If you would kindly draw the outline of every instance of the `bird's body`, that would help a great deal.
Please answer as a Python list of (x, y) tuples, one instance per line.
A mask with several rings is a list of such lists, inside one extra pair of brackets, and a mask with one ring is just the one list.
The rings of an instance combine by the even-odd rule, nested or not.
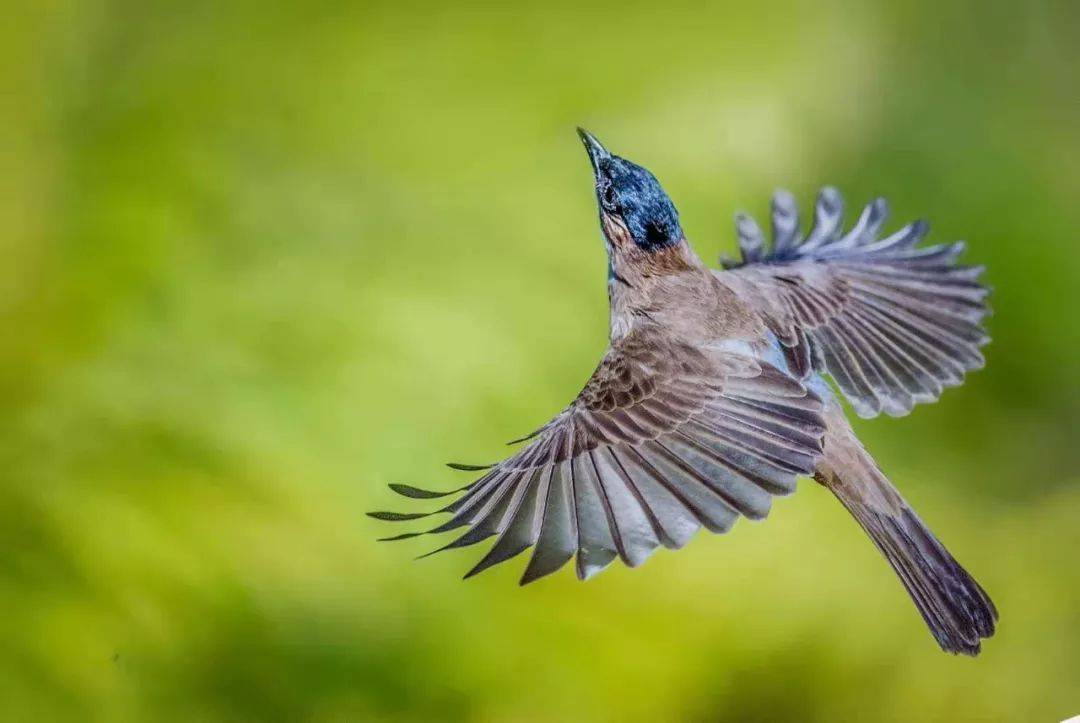
[[(725, 533), (739, 516), (764, 519), (774, 496), (794, 492), (797, 476), (811, 476), (835, 494), (891, 563), (943, 650), (977, 654), (981, 638), (993, 635), (997, 614), (987, 595), (913, 513), (858, 440), (824, 375), (829, 374), (860, 416), (907, 413), (919, 401), (931, 401), (981, 362), (985, 289), (975, 281), (980, 269), (955, 265), (960, 244), (915, 248), (927, 229), (918, 222), (885, 239), (876, 238), (885, 214), (884, 201), (873, 202), (847, 234), (840, 233), (841, 201), (831, 188), (821, 192), (813, 228), (802, 238), (791, 197), (778, 193), (773, 206), (773, 246), (767, 253), (756, 224), (744, 217), (737, 222), (744, 262), (721, 271), (708, 268), (686, 242), (673, 205), (648, 171), (609, 153), (591, 135), (581, 132), (593, 165), (609, 265), (610, 345), (588, 383), (564, 412), (530, 436), (521, 451), (488, 471), (443, 511), (453, 516), (430, 533), (468, 526), (466, 533), (446, 547), (461, 547), (497, 535), (495, 544), (470, 575), (534, 546), (522, 583), (553, 572), (574, 557), (579, 578), (587, 579), (618, 557), (635, 567), (659, 546), (681, 548), (700, 527)], [(399, 485), (397, 491), (416, 497), (441, 496)], [(416, 519), (420, 514), (373, 513), (383, 519)]]

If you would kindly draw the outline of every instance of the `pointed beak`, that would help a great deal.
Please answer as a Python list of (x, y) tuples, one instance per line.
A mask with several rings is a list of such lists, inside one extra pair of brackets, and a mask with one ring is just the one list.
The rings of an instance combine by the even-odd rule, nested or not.
[(598, 174), (600, 169), (600, 161), (611, 157), (610, 152), (590, 133), (582, 128), (578, 127), (577, 132), (583, 143), (589, 156), (595, 174)]

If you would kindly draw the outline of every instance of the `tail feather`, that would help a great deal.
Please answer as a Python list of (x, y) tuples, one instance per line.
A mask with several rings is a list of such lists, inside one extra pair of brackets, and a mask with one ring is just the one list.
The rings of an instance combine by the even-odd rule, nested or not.
[(905, 505), (899, 515), (879, 512), (839, 493), (840, 499), (867, 533), (898, 575), (940, 647), (947, 652), (977, 655), (981, 648), (981, 639), (994, 635), (998, 614), (996, 608), (984, 590), (945, 548), (912, 510)]
[(815, 479), (831, 490), (865, 531), (895, 571), (941, 648), (947, 652), (977, 655), (981, 648), (981, 640), (994, 634), (999, 614), (986, 592), (956, 560), (907, 504), (855, 436), (834, 400), (826, 409), (828, 428), (825, 435), (824, 454), (817, 467)]

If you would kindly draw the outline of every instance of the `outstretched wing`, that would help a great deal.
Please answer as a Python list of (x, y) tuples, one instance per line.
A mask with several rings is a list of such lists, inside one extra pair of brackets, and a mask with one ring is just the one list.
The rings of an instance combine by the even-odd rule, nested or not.
[[(442, 511), (452, 516), (429, 534), (465, 527), (468, 531), (439, 550), (470, 545), (496, 535), (494, 546), (466, 577), (535, 547), (521, 584), (554, 572), (576, 555), (578, 578), (587, 579), (618, 557), (631, 567), (641, 564), (658, 545), (680, 549), (701, 526), (719, 534), (729, 530), (739, 515), (759, 520), (768, 514), (772, 496), (794, 492), (797, 475), (810, 473), (820, 455), (824, 429), (820, 400), (792, 377), (755, 359), (750, 350), (702, 348), (673, 340), (660, 329), (639, 330), (611, 346), (578, 398), (563, 412), (528, 438), (530, 443), (513, 456), (492, 468)], [(376, 519), (415, 519), (423, 514), (371, 513)], [(397, 485), (397, 491), (412, 497), (439, 496), (414, 488)]]
[(960, 384), (966, 372), (984, 366), (979, 348), (990, 340), (980, 322), (988, 312), (985, 300), (989, 291), (977, 281), (984, 268), (955, 263), (965, 246), (960, 242), (916, 248), (929, 229), (925, 221), (917, 221), (880, 240), (877, 235), (887, 215), (886, 200), (879, 198), (868, 205), (848, 233), (842, 231), (842, 200), (836, 189), (825, 188), (818, 196), (813, 228), (802, 237), (796, 205), (790, 194), (779, 190), (772, 201), (772, 248), (766, 249), (761, 231), (751, 218), (739, 214), (736, 222), (743, 262), (723, 264), (728, 269), (717, 277), (753, 305), (780, 340), (795, 373), (807, 374), (811, 368), (831, 374), (860, 417), (874, 417), (882, 411), (897, 417), (908, 413), (917, 402), (936, 401), (944, 388)]

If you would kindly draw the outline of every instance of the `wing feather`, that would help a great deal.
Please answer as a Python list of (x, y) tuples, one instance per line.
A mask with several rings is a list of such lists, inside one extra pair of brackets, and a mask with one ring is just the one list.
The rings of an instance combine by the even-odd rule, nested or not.
[(497, 540), (488, 552), (464, 577), (471, 577), (494, 565), (508, 560), (523, 552), (535, 543), (534, 522), (538, 501), (542, 493), (546, 491), (546, 485), (540, 483), (536, 477), (542, 474), (542, 469), (534, 470), (528, 483), (520, 485), (514, 502), (508, 514), (508, 520), (503, 524)]
[(618, 530), (614, 527), (610, 506), (600, 486), (587, 452), (575, 456), (571, 461), (571, 476), (574, 494), (574, 505), (578, 527), (576, 565), (578, 578), (584, 580), (590, 578), (612, 562), (619, 553)]
[[(810, 473), (821, 453), (823, 426), (821, 402), (797, 378), (754, 357), (752, 345), (737, 353), (726, 347), (699, 346), (674, 339), (656, 327), (627, 337), (612, 347), (574, 403), (530, 437), (529, 445), (486, 472), (454, 501), (440, 509), (451, 517), (427, 532), (436, 534), (466, 527), (464, 533), (436, 551), (465, 547), (496, 537), (489, 551), (465, 574), (467, 578), (534, 548), (521, 580), (525, 584), (556, 571), (574, 558), (577, 577), (588, 580), (618, 558), (631, 568), (642, 564), (658, 547), (681, 548), (701, 526), (717, 534), (729, 530), (740, 515), (757, 521), (769, 513), (772, 496), (793, 492), (797, 475)], [(414, 519), (414, 513), (375, 513), (382, 520)]]
[(661, 543), (672, 549), (680, 549), (703, 526), (708, 518), (707, 514), (686, 495), (673, 486), (657, 471), (641, 458), (633, 448), (622, 450), (607, 448), (606, 452), (614, 459), (624, 479), (633, 485), (644, 505), (656, 519), (663, 531), (659, 538)]
[(556, 571), (572, 558), (577, 549), (577, 536), (569, 487), (568, 472), (569, 463), (564, 460), (551, 470), (551, 477), (546, 503), (533, 553), (521, 580), (522, 585), (526, 584)]
[(823, 189), (816, 205), (814, 226), (806, 238), (798, 238), (798, 214), (790, 193), (779, 191), (773, 199), (773, 240), (771, 249), (764, 249), (764, 240), (752, 233), (757, 227), (743, 214), (736, 215), (736, 227), (743, 258), (742, 264), (726, 263), (718, 278), (751, 303), (784, 346), (791, 370), (803, 378), (812, 371), (805, 362), (808, 356), (818, 370), (830, 373), (859, 416), (871, 417), (883, 412), (895, 416), (907, 414), (917, 403), (937, 400), (943, 389), (961, 383), (965, 374), (985, 364), (980, 348), (990, 340), (981, 322), (989, 312), (986, 301), (989, 290), (978, 282), (983, 267), (956, 264), (964, 248), (963, 242), (918, 246), (930, 231), (927, 222), (916, 221), (881, 239), (877, 238), (888, 212), (883, 198), (868, 204), (848, 234), (840, 235), (842, 200), (833, 188)]

